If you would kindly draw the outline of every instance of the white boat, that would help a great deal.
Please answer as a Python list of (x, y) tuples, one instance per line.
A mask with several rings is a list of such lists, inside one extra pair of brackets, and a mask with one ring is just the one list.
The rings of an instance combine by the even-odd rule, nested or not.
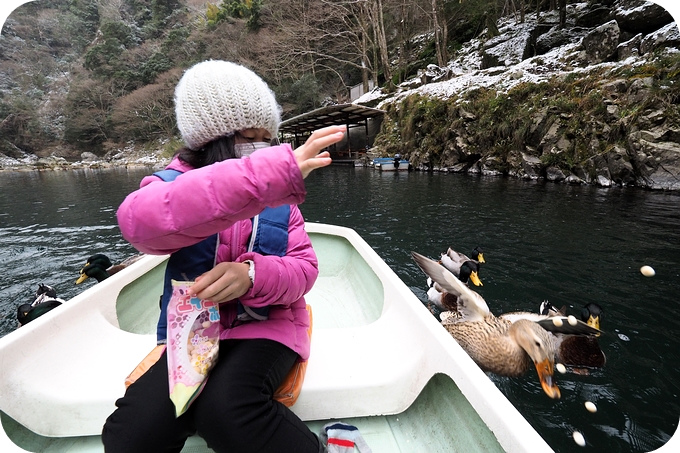
[[(313, 307), (314, 327), (310, 359), (301, 395), (292, 408), (317, 434), (329, 420), (340, 420), (357, 426), (374, 453), (479, 451), (548, 452), (553, 450), (450, 336), (414, 294), (354, 230), (330, 225), (306, 224), (319, 259), (320, 276), (306, 300)], [(166, 256), (147, 256), (37, 319), (0, 339), (0, 452), (103, 452), (99, 434), (106, 418), (114, 409), (114, 401), (124, 393), (124, 378), (155, 345), (155, 327)], [(200, 437), (189, 438), (183, 451), (199, 452), (210, 451)]]

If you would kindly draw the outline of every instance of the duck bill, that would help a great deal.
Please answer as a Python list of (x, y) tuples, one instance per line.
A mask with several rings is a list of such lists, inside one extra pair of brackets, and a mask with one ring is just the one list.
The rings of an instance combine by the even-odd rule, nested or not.
[[(591, 315), (587, 321), (587, 324), (590, 326), (599, 330), (600, 326), (599, 320), (599, 316), (593, 316)], [(595, 335), (597, 336), (601, 335), (599, 333)]]
[(76, 280), (75, 284), (80, 284), (85, 281), (88, 277), (89, 276), (85, 274), (81, 274), (79, 278)]
[(482, 282), (481, 281), (478, 276), (477, 272), (473, 271), (472, 271), (469, 278), (475, 286), (483, 286)]
[(478, 256), (478, 262), (481, 263), (485, 263), (484, 256), (483, 258), (483, 253), (479, 253)]
[(560, 390), (555, 383), (553, 377), (553, 364), (550, 360), (546, 359), (541, 362), (536, 362), (535, 365), (542, 388), (549, 397), (555, 399), (559, 399), (561, 396)]

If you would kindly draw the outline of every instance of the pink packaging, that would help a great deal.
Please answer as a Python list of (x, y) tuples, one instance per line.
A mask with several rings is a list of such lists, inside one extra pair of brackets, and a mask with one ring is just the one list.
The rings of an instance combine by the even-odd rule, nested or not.
[(173, 292), (167, 308), (168, 326), (167, 345), (167, 355), (170, 398), (175, 405), (177, 418), (184, 413), (193, 401), (200, 393), (206, 381), (208, 373), (217, 359), (219, 343), (220, 328), (219, 305), (211, 301), (188, 296), (188, 289), (194, 282), (178, 281), (172, 280)]

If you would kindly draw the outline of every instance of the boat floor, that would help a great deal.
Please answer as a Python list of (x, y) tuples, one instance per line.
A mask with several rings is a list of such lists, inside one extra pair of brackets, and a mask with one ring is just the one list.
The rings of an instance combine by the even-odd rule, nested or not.
[[(452, 380), (447, 376), (439, 374), (433, 377), (413, 404), (403, 413), (394, 415), (352, 418), (343, 419), (342, 421), (356, 426), (374, 453), (419, 452), (436, 453), (477, 452), (502, 452), (503, 450), (492, 433), (483, 422)], [(36, 452), (82, 453), (103, 452), (100, 436), (64, 438), (50, 438), (37, 435), (19, 424), (1, 412), (0, 417), (5, 432), (10, 434), (12, 442), (25, 451)], [(187, 453), (213, 452), (200, 437), (195, 436), (188, 439), (182, 452)], [(323, 427), (329, 420), (306, 422), (311, 430), (317, 434), (321, 433)]]

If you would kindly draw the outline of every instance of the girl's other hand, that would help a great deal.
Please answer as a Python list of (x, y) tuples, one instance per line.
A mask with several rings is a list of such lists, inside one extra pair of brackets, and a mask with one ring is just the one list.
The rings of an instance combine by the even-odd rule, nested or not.
[(294, 150), (295, 157), (304, 179), (314, 170), (329, 165), (332, 161), (328, 152), (326, 151), (320, 153), (321, 150), (333, 144), (341, 141), (345, 134), (346, 130), (346, 126), (331, 126), (314, 131), (303, 145)]
[(249, 266), (247, 263), (225, 262), (221, 262), (209, 271), (196, 278), (195, 282), (190, 288), (190, 295), (220, 303), (233, 300), (245, 294), (251, 286), (251, 282), (248, 274)]

